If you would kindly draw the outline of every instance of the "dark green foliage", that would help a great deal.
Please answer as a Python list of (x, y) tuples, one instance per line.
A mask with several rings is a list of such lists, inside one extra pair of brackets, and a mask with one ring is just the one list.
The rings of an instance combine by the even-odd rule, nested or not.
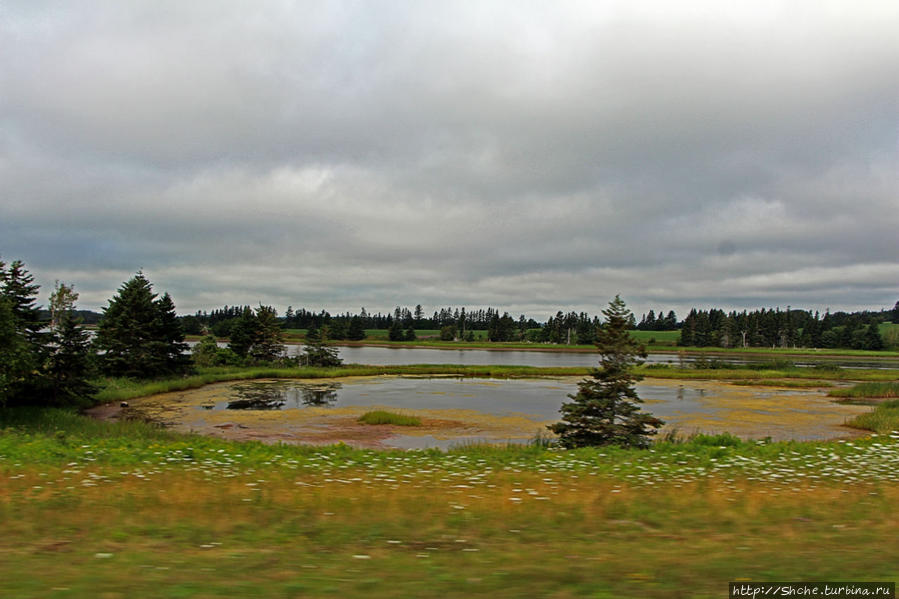
[(334, 340), (342, 340), (347, 338), (347, 323), (343, 320), (333, 319), (328, 326), (327, 333), (327, 338)]
[(870, 324), (867, 328), (864, 337), (864, 348), (870, 350), (880, 350), (884, 349), (884, 345), (883, 340), (879, 332), (879, 328), (877, 324)]
[(394, 320), (391, 325), (388, 331), (388, 339), (391, 341), (404, 341), (404, 335), (401, 322), (398, 320)]
[(255, 319), (256, 328), (254, 333), (252, 346), (249, 351), (249, 355), (254, 361), (263, 363), (276, 361), (284, 355), (286, 350), (283, 340), (282, 330), (277, 319), (277, 312), (273, 307), (260, 305), (256, 310)]
[(159, 352), (163, 355), (166, 366), (168, 372), (175, 373), (187, 372), (190, 368), (190, 359), (187, 351), (189, 347), (185, 340), (185, 335), (180, 321), (177, 317), (175, 305), (167, 291), (156, 303), (156, 307), (158, 318)]
[(98, 328), (95, 346), (102, 351), (101, 366), (104, 372), (116, 376), (143, 378), (186, 372), (190, 366), (189, 358), (184, 354), (186, 347), (183, 332), (175, 314), (175, 308), (169, 294), (157, 300), (150, 283), (140, 271), (119, 289), (117, 295), (110, 300)]
[(57, 325), (51, 333), (42, 331), (48, 324), (41, 319), (41, 312), (35, 304), (39, 288), (20, 260), (13, 262), (8, 269), (0, 260), (0, 406), (12, 404), (41, 404), (54, 403), (61, 406), (84, 405), (96, 390), (87, 382), (93, 373), (93, 363), (87, 333), (79, 327), (73, 311), (74, 300), (77, 296), (70, 286), (64, 286), (68, 293), (66, 301), (57, 302), (55, 313)]
[(23, 263), (19, 260), (15, 260), (10, 265), (8, 270), (4, 268), (4, 264), (0, 261), (0, 284), (2, 284), (2, 294), (10, 304), (16, 323), (16, 328), (25, 336), (26, 340), (33, 342), (45, 342), (46, 338), (41, 332), (48, 324), (40, 320), (40, 311), (36, 304), (39, 286), (33, 283), (34, 278), (25, 268)]
[(455, 339), (457, 330), (455, 325), (445, 325), (440, 330), (440, 341), (452, 341)]
[(200, 342), (193, 347), (192, 356), (195, 365), (202, 367), (221, 366), (236, 366), (242, 364), (243, 360), (229, 348), (222, 348), (218, 347), (216, 336), (210, 334), (202, 338)]
[(0, 260), (0, 405), (34, 399), (36, 392), (46, 386), (45, 364), (49, 351), (49, 336), (41, 330), (47, 325), (41, 321), (39, 309), (35, 305), (39, 287), (33, 283), (33, 277), (25, 268), (21, 261), (15, 260), (8, 267)]
[(48, 375), (53, 403), (60, 406), (72, 406), (87, 405), (97, 389), (90, 381), (94, 373), (94, 362), (89, 335), (79, 324), (78, 320), (70, 313), (60, 315), (58, 327), (54, 334), (55, 342), (48, 364)]
[(417, 338), (414, 328), (410, 327), (405, 331), (404, 340), (407, 341), (415, 341)]
[(283, 340), (283, 332), (274, 307), (260, 305), (255, 311), (246, 306), (239, 317), (229, 320), (230, 330), (228, 349), (241, 359), (248, 360), (253, 363), (269, 363), (274, 362), (284, 357), (286, 350)]
[(245, 307), (241, 316), (230, 321), (229, 334), (229, 343), (228, 348), (241, 358), (246, 358), (254, 342), (257, 328), (256, 316), (248, 306)]
[(0, 294), (0, 407), (21, 394), (35, 367), (35, 357), (32, 352), (29, 344), (17, 329), (17, 321), (10, 302)]
[(358, 316), (353, 316), (350, 321), (347, 334), (347, 338), (350, 340), (357, 341), (365, 339), (365, 332), (361, 318)]
[(490, 321), (488, 327), (488, 340), (494, 342), (502, 342), (514, 340), (518, 329), (515, 321), (508, 313), (504, 313), (500, 318), (498, 312), (494, 312), (493, 316)]
[(866, 312), (825, 314), (822, 318), (818, 312), (795, 310), (788, 306), (787, 310), (771, 309), (727, 313), (718, 309), (703, 311), (693, 309), (685, 319), (678, 344), (682, 346), (757, 347), (786, 348), (799, 347), (847, 348), (865, 350), (883, 350), (883, 340), (878, 333), (877, 327), (888, 312), (879, 313)]
[(179, 318), (183, 330), (186, 335), (202, 335), (204, 328), (199, 318), (193, 314)]
[(600, 354), (600, 367), (592, 370), (592, 378), (583, 379), (579, 384), (577, 393), (568, 397), (574, 401), (562, 405), (562, 421), (549, 426), (550, 430), (559, 436), (559, 443), (566, 448), (600, 445), (617, 445), (625, 447), (647, 447), (651, 438), (664, 423), (659, 419), (647, 413), (641, 412), (638, 404), (642, 402), (635, 390), (635, 383), (643, 378), (632, 373), (633, 367), (638, 366), (646, 355), (644, 347), (628, 334), (629, 321), (633, 317), (622, 300), (617, 296), (603, 312), (606, 320), (598, 330), (596, 343)]
[(339, 357), (337, 348), (335, 348), (326, 344), (326, 339), (317, 328), (312, 328), (307, 331), (305, 344), (302, 356), (300, 358), (301, 363), (308, 366), (328, 367), (341, 366), (343, 362)]

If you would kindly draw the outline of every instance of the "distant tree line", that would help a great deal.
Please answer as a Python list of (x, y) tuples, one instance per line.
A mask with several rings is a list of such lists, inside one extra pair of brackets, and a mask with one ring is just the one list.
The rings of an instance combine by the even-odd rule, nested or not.
[(638, 330), (653, 331), (665, 331), (676, 330), (682, 325), (678, 321), (675, 313), (672, 309), (664, 316), (661, 309), (657, 316), (654, 310), (650, 309), (648, 313), (643, 315), (640, 322), (634, 327)]
[(897, 307), (890, 311), (873, 312), (867, 311), (851, 313), (843, 312), (825, 313), (823, 317), (817, 312), (790, 309), (782, 310), (778, 308), (726, 313), (721, 309), (700, 310), (692, 309), (682, 324), (679, 345), (705, 347), (777, 347), (838, 348), (876, 350), (883, 349), (885, 345), (879, 331), (879, 324), (889, 319), (896, 323), (899, 316), (899, 301)]
[[(717, 309), (694, 310), (680, 323), (674, 311), (650, 310), (637, 323), (632, 314), (628, 323), (631, 329), (647, 331), (681, 331), (679, 346), (755, 347), (803, 347), (881, 349), (899, 340), (883, 340), (876, 325), (886, 321), (899, 322), (899, 301), (893, 310), (826, 313), (822, 316), (810, 311), (779, 308), (737, 312)], [(391, 341), (411, 341), (417, 338), (417, 330), (436, 330), (439, 340), (474, 341), (474, 331), (485, 331), (488, 341), (522, 341), (540, 343), (593, 345), (601, 319), (586, 312), (559, 311), (542, 323), (521, 314), (517, 319), (496, 309), (442, 308), (427, 318), (420, 304), (413, 310), (397, 306), (391, 314), (369, 313), (363, 308), (359, 314), (346, 313), (333, 315), (326, 311), (295, 310), (291, 307), (277, 321), (283, 329), (321, 329), (329, 340), (363, 340), (367, 329), (387, 330)], [(231, 337), (232, 330), (251, 309), (247, 306), (226, 306), (222, 308), (182, 318), (186, 333), (200, 334), (206, 330), (219, 337)]]

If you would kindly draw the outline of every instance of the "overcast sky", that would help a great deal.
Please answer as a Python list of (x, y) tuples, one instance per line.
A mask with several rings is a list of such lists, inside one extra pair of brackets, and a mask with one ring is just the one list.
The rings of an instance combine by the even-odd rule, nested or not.
[(899, 300), (899, 2), (672, 2), (372, 1), (278, 2), (166, 1), (53, 2), (4, 0), (0, 5), (0, 258), (23, 259), (43, 286), (42, 303), (56, 279), (75, 284), (81, 308), (98, 309), (140, 268), (160, 291), (170, 291), (180, 314), (232, 304), (374, 312), (421, 303), (428, 313), (443, 306), (495, 307), (541, 319), (561, 308), (598, 312), (617, 293), (636, 311), (721, 307), (885, 308)]

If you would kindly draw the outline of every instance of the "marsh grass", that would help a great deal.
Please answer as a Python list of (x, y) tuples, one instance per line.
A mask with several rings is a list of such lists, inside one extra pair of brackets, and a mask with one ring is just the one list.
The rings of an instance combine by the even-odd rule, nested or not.
[(873, 431), (879, 433), (887, 433), (899, 430), (899, 398), (881, 403), (875, 407), (874, 411), (864, 413), (857, 416), (847, 423), (850, 426), (861, 429)]
[(835, 389), (828, 393), (829, 396), (836, 397), (853, 399), (864, 398), (894, 398), (899, 397), (899, 382), (864, 382), (855, 385), (851, 388)]
[(824, 388), (834, 386), (830, 382), (819, 380), (801, 380), (779, 379), (755, 379), (753, 380), (739, 380), (731, 381), (731, 384), (742, 386), (765, 386), (789, 388)]
[(387, 424), (401, 426), (421, 426), (421, 421), (419, 417), (380, 410), (366, 412), (359, 417), (358, 421), (365, 424), (376, 425), (380, 425)]

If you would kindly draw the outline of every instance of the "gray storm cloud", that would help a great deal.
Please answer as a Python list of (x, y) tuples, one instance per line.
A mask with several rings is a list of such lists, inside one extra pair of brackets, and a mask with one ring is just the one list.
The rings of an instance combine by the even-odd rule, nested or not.
[(259, 302), (336, 310), (383, 309), (401, 304), (495, 306), (540, 317), (562, 308), (597, 310), (618, 292), (638, 311), (653, 308), (792, 306), (879, 309), (899, 300), (899, 41), (899, 10), (893, 2), (833, 3), (554, 3), (537, 8), (514, 2), (96, 3), (22, 3), (0, 5), (0, 253), (5, 260), (21, 257), (48, 287), (55, 278), (76, 283), (84, 307), (99, 308), (123, 280), (142, 267), (159, 289), (170, 290), (181, 312), (221, 305)]

